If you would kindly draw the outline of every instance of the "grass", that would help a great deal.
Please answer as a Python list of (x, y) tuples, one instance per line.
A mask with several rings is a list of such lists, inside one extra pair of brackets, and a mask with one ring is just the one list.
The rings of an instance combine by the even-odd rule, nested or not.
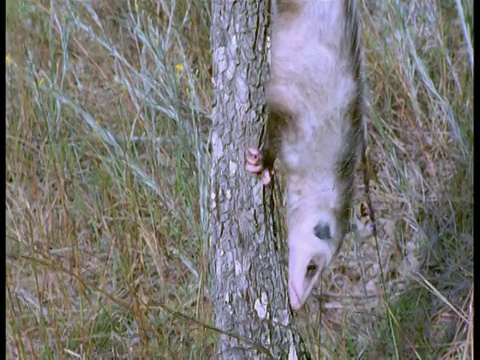
[[(207, 145), (211, 99), (208, 4), (198, 1), (93, 2), (7, 1), (6, 112), (6, 215), (7, 255), (6, 318), (8, 358), (211, 358), (217, 334), (200, 325), (213, 323), (208, 293), (208, 195), (209, 161)], [(380, 232), (378, 238), (356, 236), (349, 240), (336, 263), (325, 276), (318, 299), (313, 299), (297, 319), (315, 358), (473, 359), (473, 1), (400, 2), (393, 0), (364, 9), (365, 76), (369, 89), (369, 119), (371, 153), (378, 179), (371, 193)], [(358, 203), (364, 201), (360, 184)]]

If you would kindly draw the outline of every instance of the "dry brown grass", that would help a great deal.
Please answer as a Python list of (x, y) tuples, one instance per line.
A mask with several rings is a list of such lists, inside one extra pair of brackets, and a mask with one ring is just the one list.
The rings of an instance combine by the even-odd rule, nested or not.
[[(24, 0), (7, 2), (7, 131), (6, 210), (7, 226), (7, 357), (12, 358), (211, 358), (216, 334), (198, 324), (212, 322), (208, 298), (207, 215), (209, 161), (207, 147), (210, 101), (209, 9), (203, 1), (91, 2), (62, 1)], [(430, 359), (473, 358), (473, 65), (470, 52), (473, 33), (472, 1), (463, 1), (463, 13), (454, 1), (391, 1), (372, 6), (364, 12), (365, 76), (370, 89), (369, 116), (372, 154), (379, 179), (372, 192), (379, 228), (378, 242), (371, 237), (353, 236), (322, 284), (320, 302), (313, 299), (298, 320), (315, 358), (413, 358)]]

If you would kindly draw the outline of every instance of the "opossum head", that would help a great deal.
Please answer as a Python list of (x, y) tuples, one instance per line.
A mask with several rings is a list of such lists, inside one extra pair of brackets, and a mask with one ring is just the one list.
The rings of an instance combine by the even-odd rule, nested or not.
[(348, 182), (337, 180), (335, 185), (325, 179), (329, 177), (325, 175), (323, 181), (319, 182), (291, 177), (287, 187), (287, 218), (288, 240), (289, 296), (292, 309), (296, 311), (302, 308), (313, 288), (319, 281), (322, 272), (330, 263), (339, 250), (348, 231), (351, 212), (351, 190)]
[(296, 311), (300, 310), (309, 296), (314, 286), (318, 281), (322, 272), (332, 259), (336, 251), (335, 240), (336, 234), (335, 218), (327, 213), (318, 213), (313, 215), (309, 214), (304, 219), (300, 219), (296, 224), (291, 224), (288, 237), (289, 247), (289, 296), (292, 309)]

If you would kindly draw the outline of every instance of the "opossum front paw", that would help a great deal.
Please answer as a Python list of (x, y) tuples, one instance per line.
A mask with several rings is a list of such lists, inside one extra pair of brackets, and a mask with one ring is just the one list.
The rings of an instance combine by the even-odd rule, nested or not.
[(273, 169), (265, 166), (264, 157), (262, 151), (254, 148), (250, 148), (247, 150), (246, 159), (247, 163), (246, 166), (246, 170), (253, 173), (261, 175), (263, 185), (268, 185), (271, 181), (273, 174)]

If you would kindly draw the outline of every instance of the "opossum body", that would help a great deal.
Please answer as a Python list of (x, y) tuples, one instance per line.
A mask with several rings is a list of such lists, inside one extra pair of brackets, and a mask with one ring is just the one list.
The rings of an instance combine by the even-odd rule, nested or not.
[(261, 175), (264, 184), (268, 184), (271, 180), (275, 158), (279, 158), (287, 183), (287, 217), (289, 260), (289, 297), (292, 308), (297, 311), (303, 306), (322, 271), (331, 261), (338, 251), (348, 230), (352, 205), (353, 186), (356, 163), (364, 144), (363, 103), (363, 94), (360, 70), (359, 24), (356, 0), (277, 0), (273, 23), (271, 75), (266, 90), (269, 115), (266, 133), (260, 149), (249, 149), (247, 153), (247, 170)]

